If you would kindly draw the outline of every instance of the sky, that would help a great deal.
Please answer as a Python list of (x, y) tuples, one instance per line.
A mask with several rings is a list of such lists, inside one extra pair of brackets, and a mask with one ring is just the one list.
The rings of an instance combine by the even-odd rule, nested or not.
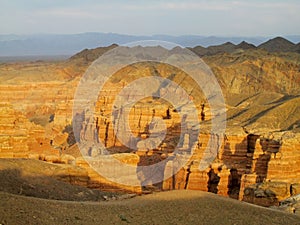
[(156, 34), (179, 35), (202, 35), (207, 36), (211, 35), (228, 36), (263, 36), (286, 35), (300, 35), (300, 0), (294, 0), (188, 0), (184, 1), (176, 0), (113, 0), (109, 1), (97, 0), (0, 0), (0, 34), (39, 34), (43, 33), (64, 34), (69, 34), (89, 32), (96, 32), (115, 33), (135, 35), (152, 35)]

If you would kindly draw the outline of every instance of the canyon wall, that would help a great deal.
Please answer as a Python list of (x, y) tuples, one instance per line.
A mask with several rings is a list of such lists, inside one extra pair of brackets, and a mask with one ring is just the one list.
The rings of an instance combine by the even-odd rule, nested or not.
[[(247, 51), (213, 56), (204, 58), (219, 79), (226, 100), (227, 126), (225, 133), (219, 136), (210, 132), (212, 115), (210, 107), (201, 90), (191, 87), (194, 81), (178, 70), (161, 64), (131, 65), (120, 71), (107, 82), (99, 94), (93, 113), (82, 111), (73, 114), (74, 96), (81, 75), (89, 63), (88, 58), (84, 59), (84, 67), (79, 59), (62, 64), (29, 63), (24, 65), (16, 64), (0, 65), (1, 80), (0, 89), (0, 157), (28, 157), (55, 163), (67, 163), (83, 168), (89, 176), (83, 186), (108, 190), (123, 190), (138, 192), (156, 189), (161, 190), (186, 189), (207, 191), (234, 198), (263, 205), (277, 204), (281, 199), (299, 192), (300, 175), (299, 112), (299, 63), (292, 56), (270, 55), (264, 52)], [(115, 104), (116, 97), (130, 82), (138, 77), (146, 77), (153, 75), (166, 78), (178, 83), (190, 93), (189, 97), (176, 93), (184, 100), (181, 104), (193, 102), (197, 108), (197, 116), (201, 126), (195, 130), (201, 132), (189, 132), (190, 124), (182, 118), (179, 108), (174, 107), (170, 102), (157, 98), (144, 98), (138, 101), (126, 112)], [(153, 180), (143, 178), (143, 170), (137, 170), (138, 177), (128, 176), (128, 179), (138, 180), (141, 185), (132, 187), (112, 182), (95, 172), (83, 158), (103, 161), (106, 168), (110, 166), (111, 161), (107, 159), (102, 149), (96, 147), (94, 143), (102, 142), (107, 152), (134, 166), (147, 166), (159, 163), (163, 166), (152, 172), (163, 181), (156, 184)], [(221, 139), (218, 154), (210, 166), (203, 171), (198, 169), (208, 147), (208, 141), (213, 138)], [(129, 101), (137, 97), (137, 91), (123, 92), (123, 98)], [(160, 87), (153, 90), (157, 95), (162, 95), (166, 89)], [(124, 116), (127, 112), (129, 127), (125, 126)], [(78, 145), (87, 145), (79, 150)], [(162, 134), (166, 136), (160, 140)], [(175, 146), (179, 150), (174, 152)], [(97, 88), (91, 85), (90, 89)], [(192, 146), (194, 151), (190, 152)]]

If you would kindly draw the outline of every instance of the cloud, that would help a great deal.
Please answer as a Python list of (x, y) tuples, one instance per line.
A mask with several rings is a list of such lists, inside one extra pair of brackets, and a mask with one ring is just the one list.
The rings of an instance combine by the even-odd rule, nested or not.
[(165, 0), (167, 1), (153, 0), (149, 1), (143, 0), (129, 0), (125, 1), (117, 0), (108, 1), (100, 0), (67, 0), (63, 1), (57, 0), (47, 0), (43, 1), (35, 0), (28, 0), (25, 7), (20, 0), (11, 1), (3, 0), (5, 4), (0, 9), (0, 20), (7, 22), (0, 24), (0, 32), (3, 33), (38, 33), (42, 32), (63, 33), (77, 33), (91, 31), (109, 32), (133, 34), (173, 34), (178, 35), (191, 34), (214, 35), (256, 35), (283, 34), (298, 34), (300, 29), (299, 20), (300, 22), (300, 2), (296, 0), (268, 0), (264, 1), (256, 0), (251, 1), (241, 0)]
[(210, 2), (204, 1), (200, 2), (184, 2), (176, 3), (170, 2), (168, 3), (164, 3), (161, 5), (162, 9), (173, 10), (195, 10), (200, 11), (198, 10), (203, 10), (208, 11), (206, 10), (215, 11), (224, 11), (231, 9), (231, 5), (227, 3), (223, 4), (221, 2), (221, 4), (214, 1), (208, 1)]
[(283, 10), (295, 8), (299, 8), (300, 6), (299, 2), (295, 1), (276, 1), (273, 0), (269, 1), (232, 1), (232, 5), (236, 6), (235, 7), (248, 8), (252, 8), (269, 9), (283, 9)]
[(160, 1), (136, 2), (123, 2), (118, 5), (122, 8), (129, 10), (171, 10), (179, 10), (184, 11), (189, 10), (221, 11), (234, 10), (239, 8), (242, 9), (249, 9), (254, 8), (267, 9), (271, 10), (274, 9), (289, 10), (297, 8), (299, 9), (300, 5), (298, 1), (284, 1), (286, 2), (280, 1), (260, 1), (256, 0), (252, 1), (240, 0), (200, 0), (198, 1), (192, 0), (188, 1)]
[(163, 1), (165, 2), (159, 1), (147, 1), (149, 2), (145, 2), (136, 4), (130, 3), (125, 3), (120, 7), (126, 10), (160, 10), (175, 11), (200, 10), (211, 10), (213, 11), (226, 10), (230, 9), (230, 4), (226, 3), (227, 2), (222, 3), (217, 1)]
[(96, 18), (99, 16), (94, 14), (88, 11), (84, 11), (79, 9), (52, 9), (50, 10), (44, 10), (34, 13), (33, 17), (47, 17), (70, 18), (87, 18), (85, 19), (92, 18)]

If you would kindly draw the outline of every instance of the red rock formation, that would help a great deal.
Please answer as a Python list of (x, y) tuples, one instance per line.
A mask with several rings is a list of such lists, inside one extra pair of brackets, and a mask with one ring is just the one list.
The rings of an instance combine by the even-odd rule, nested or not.
[[(8, 102), (0, 105), (0, 157), (28, 157), (53, 162), (73, 163), (87, 171), (89, 179), (81, 183), (90, 187), (108, 189), (114, 188), (140, 192), (142, 187), (128, 187), (110, 181), (99, 175), (80, 157), (80, 153), (93, 158), (99, 157), (108, 168), (111, 162), (101, 155), (101, 150), (93, 146), (91, 151), (80, 152), (73, 143), (75, 138), (83, 143), (89, 141), (101, 141), (110, 153), (133, 153), (124, 161), (139, 165), (150, 165), (167, 159), (163, 170), (158, 171), (159, 175), (165, 178), (162, 184), (153, 184), (164, 190), (185, 189), (208, 191), (257, 203), (257, 196), (267, 199), (264, 204), (271, 204), (270, 198), (273, 182), (285, 182), (277, 187), (276, 198), (280, 199), (294, 193), (298, 193), (300, 153), (299, 134), (298, 128), (299, 102), (299, 62), (283, 55), (270, 55), (261, 51), (248, 51), (236, 53), (211, 56), (204, 59), (212, 68), (219, 80), (226, 98), (226, 108), (228, 115), (227, 128), (223, 143), (215, 160), (206, 170), (200, 171), (199, 166), (211, 136), (208, 123), (212, 117), (209, 106), (205, 101), (201, 90), (191, 88), (192, 79), (187, 78), (186, 74), (171, 67), (159, 64), (137, 65), (127, 67), (120, 71), (107, 82), (99, 94), (93, 116), (86, 112), (80, 112), (72, 117), (74, 95), (79, 79), (77, 75), (85, 70), (84, 66), (78, 68), (74, 65), (43, 65), (29, 64), (26, 68), (18, 64), (11, 64), (9, 71), (0, 66), (0, 72), (5, 82), (0, 84), (0, 102)], [(136, 78), (155, 74), (165, 78), (174, 73), (172, 80), (179, 83), (190, 91), (198, 110), (201, 132), (196, 142), (190, 139), (194, 134), (186, 132), (180, 141), (181, 128), (187, 126), (169, 102), (152, 98), (143, 99), (135, 104), (129, 112), (129, 120), (130, 130), (123, 132), (114, 129), (114, 123), (119, 127), (124, 126), (119, 108), (111, 115), (116, 97), (124, 87)], [(156, 146), (152, 148), (144, 144), (153, 131), (151, 125), (156, 126), (155, 117), (161, 118), (165, 124), (167, 132), (165, 138), (161, 143), (155, 140)], [(136, 96), (136, 91), (122, 93), (127, 100)], [(190, 145), (195, 145), (195, 151), (190, 155), (186, 151)], [(122, 143), (117, 137), (118, 134), (125, 139), (127, 143)], [(172, 152), (178, 144), (179, 155)], [(25, 81), (22, 76), (27, 74), (29, 82)], [(84, 61), (90, 61), (84, 51)], [(183, 165), (177, 162), (187, 157)], [(258, 186), (262, 182), (270, 182), (265, 186)], [(165, 89), (161, 88), (159, 94), (165, 93)], [(129, 131), (135, 138), (128, 138)], [(281, 190), (291, 188), (292, 192)]]

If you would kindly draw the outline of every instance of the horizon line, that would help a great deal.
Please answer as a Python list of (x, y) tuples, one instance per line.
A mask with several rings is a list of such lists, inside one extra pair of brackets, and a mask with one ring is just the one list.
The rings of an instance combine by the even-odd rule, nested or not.
[(11, 35), (22, 36), (46, 35), (70, 35), (91, 34), (111, 34), (115, 35), (136, 36), (144, 36), (148, 37), (159, 36), (180, 37), (192, 36), (201, 37), (221, 37), (230, 38), (228, 37), (237, 38), (244, 38), (242, 37), (249, 38), (259, 38), (276, 37), (280, 37), (299, 36), (300, 38), (300, 33), (298, 34), (268, 34), (262, 35), (264, 34), (258, 35), (239, 35), (229, 34), (231, 35), (225, 34), (174, 34), (165, 34), (161, 33), (147, 34), (131, 34), (123, 33), (111, 32), (91, 31), (87, 31), (83, 32), (63, 33), (49, 33), (45, 32), (37, 33), (39, 32), (33, 33), (0, 33), (0, 36), (7, 36)]

